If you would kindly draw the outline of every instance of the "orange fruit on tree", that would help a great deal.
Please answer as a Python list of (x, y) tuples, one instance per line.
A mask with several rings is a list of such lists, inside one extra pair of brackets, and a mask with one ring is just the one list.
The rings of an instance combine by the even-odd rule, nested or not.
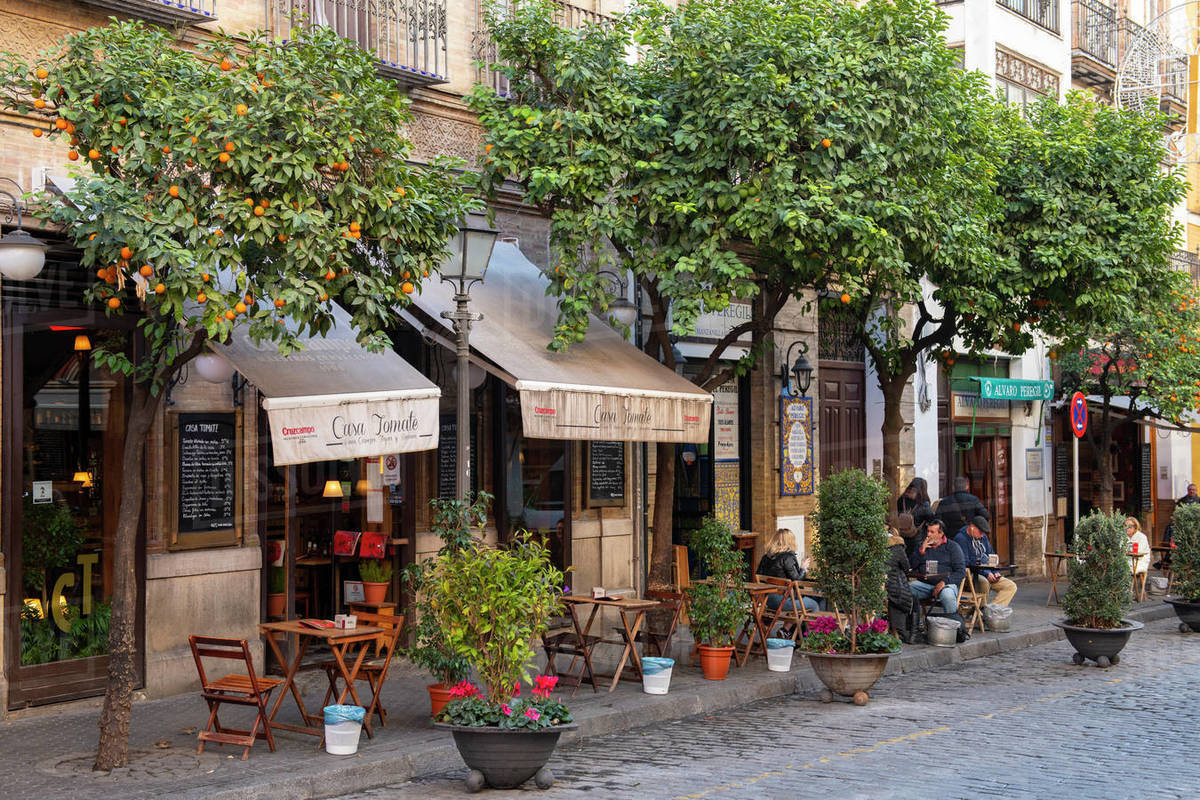
[(162, 153), (165, 154), (170, 154), (171, 150), (169, 146), (164, 145), (161, 149)]
[(237, 315), (233, 310), (227, 310), (224, 314), (225, 318), (231, 321), (235, 319)]
[(831, 139), (827, 138), (822, 138), (821, 143), (822, 147), (826, 149), (830, 147), (832, 143)]
[(206, 283), (210, 281), (210, 277), (209, 273), (205, 273), (207, 272), (201, 274), (201, 280)]
[(240, 301), (235, 304), (234, 310), (238, 314), (242, 314), (246, 312), (248, 307), (245, 303)]
[(357, 222), (351, 222), (349, 225), (349, 230), (352, 232), (357, 232), (361, 230), (360, 224)]
[(287, 242), (288, 236), (285, 234), (281, 233), (277, 235), (277, 240), (281, 243)]
[(154, 292), (159, 295), (164, 294), (166, 290), (166, 286), (161, 282), (156, 284), (154, 288)]
[(224, 145), (224, 150), (230, 153), (235, 152), (236, 146), (232, 141), (227, 141)]
[(55, 119), (55, 125), (56, 129), (61, 130), (66, 130), (68, 124), (66, 120), (62, 118)]
[(107, 274), (107, 268), (100, 268), (96, 270), (96, 277), (102, 280), (106, 278)]
[(117, 123), (119, 126), (123, 126), (127, 125), (127, 120), (125, 117), (122, 117), (118, 118)]
[(110, 148), (111, 152), (115, 154), (119, 153), (121, 148), (117, 145), (112, 145)]
[(127, 246), (123, 246), (120, 252), (121, 258), (127, 260), (131, 258), (134, 252)]
[[(411, 275), (410, 271), (406, 270), (402, 272), (402, 277), (405, 281), (406, 280), (410, 279)], [(557, 271), (557, 266), (556, 269)]]
[(243, 104), (238, 104), (236, 107), (236, 112), (238, 116), (247, 114), (248, 109), (247, 105)]
[(222, 152), (219, 156), (219, 161), (222, 163), (227, 163), (230, 159), (230, 154)]
[(44, 99), (39, 98), (34, 101), (35, 108), (41, 109), (45, 107), (46, 103)]
[(113, 297), (108, 300), (108, 306), (113, 309), (118, 309), (121, 305), (121, 301), (118, 297)]
[(38, 67), (35, 72), (36, 77), (40, 80), (44, 80), (48, 77), (49, 73), (45, 68)]
[(249, 305), (253, 304), (254, 302), (253, 296), (250, 294), (246, 294), (243, 299), (246, 304)]
[(285, 305), (285, 301), (281, 299), (274, 299), (274, 306), (277, 308), (283, 308)]
[(194, 144), (198, 143), (198, 137), (197, 137), (193, 135), (193, 136), (190, 137), (191, 143)]
[(261, 206), (255, 206), (253, 210), (254, 215), (260, 217), (266, 212)]
[(178, 185), (171, 185), (168, 190), (169, 195), (174, 198), (178, 198), (180, 191)]
[(196, 298), (197, 302), (202, 304), (206, 302), (207, 298), (204, 292), (198, 293)]
[(325, 273), (324, 277), (327, 281), (332, 280), (337, 277), (335, 272), (333, 270), (329, 270)]
[(494, 147), (494, 145), (489, 143), (485, 145), (485, 151), (486, 153), (490, 153)]
[(36, 128), (32, 130), (32, 134), (35, 138), (39, 138), (43, 136), (44, 132), (41, 128)]
[(72, 122), (68, 121), (65, 129), (68, 134), (74, 134), (76, 131), (76, 126)]
[(259, 201), (259, 205), (265, 208), (269, 207), (269, 202), (268, 200), (264, 198)]
[(401, 291), (406, 294), (411, 294), (414, 290), (414, 285), (410, 282), (406, 281), (401, 284)]
[(223, 58), (220, 63), (219, 66), (222, 71), (228, 71), (232, 69), (232, 62), (227, 58)]
[(851, 296), (847, 293), (843, 293), (840, 297), (841, 302), (844, 304), (849, 304), (851, 301)]
[(319, 296), (319, 300), (322, 302), (328, 301), (329, 297), (327, 293), (322, 292)]
[(356, 240), (361, 238), (361, 232), (355, 231), (351, 232), (350, 231), (350, 236)]
[(139, 269), (139, 273), (144, 277), (150, 277), (153, 273), (153, 269), (150, 265), (146, 264)]
[(73, 161), (78, 160), (79, 156), (78, 152), (74, 150), (70, 150), (67, 155), (68, 160)]
[(94, 233), (88, 236), (89, 241), (95, 240), (97, 234)]

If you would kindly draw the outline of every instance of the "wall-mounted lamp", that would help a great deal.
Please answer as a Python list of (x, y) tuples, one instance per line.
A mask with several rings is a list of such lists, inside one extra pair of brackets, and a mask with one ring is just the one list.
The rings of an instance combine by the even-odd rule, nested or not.
[[(792, 396), (806, 396), (811, 384), (813, 368), (806, 356), (808, 349), (807, 343), (798, 339), (789, 346), (780, 367), (781, 391)], [(792, 353), (795, 348), (799, 348), (796, 359), (792, 363)]]
[(21, 228), (23, 210), (27, 211), (27, 205), (21, 203), (19, 196), (23, 191), (20, 185), (14, 179), (4, 177), (0, 179), (16, 187), (18, 195), (0, 189), (0, 194), (10, 199), (11, 205), (3, 220), (8, 223), (16, 222), (16, 229), (0, 237), (0, 274), (12, 280), (29, 280), (35, 277), (42, 271), (45, 261), (45, 253), (49, 246), (44, 242), (30, 235)]

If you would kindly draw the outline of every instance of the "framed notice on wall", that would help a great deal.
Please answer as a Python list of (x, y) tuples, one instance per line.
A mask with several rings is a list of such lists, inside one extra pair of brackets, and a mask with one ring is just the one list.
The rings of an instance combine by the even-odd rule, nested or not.
[(780, 496), (811, 495), (814, 490), (813, 467), (813, 400), (809, 397), (795, 397), (785, 396), (780, 398)]
[(171, 511), (169, 518), (174, 523), (170, 544), (174, 548), (207, 547), (237, 543), (242, 494), (239, 470), (237, 417), (235, 412), (215, 413), (179, 413), (169, 417), (171, 440), (169, 451), (173, 463), (169, 466)]
[(589, 507), (625, 505), (626, 497), (626, 474), (625, 443), (621, 441), (589, 441), (587, 449), (586, 499)]

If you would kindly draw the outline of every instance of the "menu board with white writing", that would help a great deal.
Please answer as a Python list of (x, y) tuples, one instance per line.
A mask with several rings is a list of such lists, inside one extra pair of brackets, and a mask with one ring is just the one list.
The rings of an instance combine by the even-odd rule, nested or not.
[(234, 413), (178, 414), (178, 530), (180, 534), (234, 529), (236, 498), (236, 426)]
[(587, 499), (589, 506), (616, 506), (624, 504), (626, 483), (625, 444), (621, 441), (590, 441), (588, 445)]

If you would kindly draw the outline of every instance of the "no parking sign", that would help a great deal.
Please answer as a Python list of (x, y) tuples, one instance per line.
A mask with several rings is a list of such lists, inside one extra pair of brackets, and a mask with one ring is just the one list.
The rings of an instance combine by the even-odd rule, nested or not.
[(1082, 438), (1086, 433), (1088, 417), (1086, 398), (1083, 393), (1076, 391), (1071, 398), (1070, 413), (1071, 425), (1075, 438)]

